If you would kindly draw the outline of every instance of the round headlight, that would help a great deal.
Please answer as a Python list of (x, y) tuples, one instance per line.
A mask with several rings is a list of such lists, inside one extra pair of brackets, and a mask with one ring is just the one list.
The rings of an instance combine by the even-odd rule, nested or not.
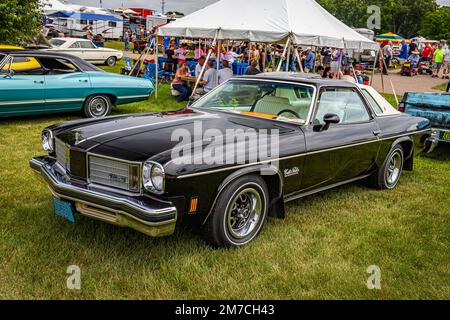
[(42, 140), (42, 146), (44, 150), (51, 153), (52, 152), (54, 152), (54, 140), (52, 131), (48, 130), (43, 130), (41, 138), (42, 136), (41, 142)]
[(164, 192), (165, 182), (165, 175), (163, 167), (159, 164), (155, 162), (145, 161), (143, 168), (143, 182), (144, 188), (148, 191), (155, 193), (160, 194)]

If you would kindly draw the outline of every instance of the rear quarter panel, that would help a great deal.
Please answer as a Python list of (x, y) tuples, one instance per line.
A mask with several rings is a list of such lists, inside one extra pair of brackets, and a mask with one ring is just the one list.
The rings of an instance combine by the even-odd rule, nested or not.
[(154, 89), (153, 85), (150, 81), (145, 79), (119, 75), (109, 73), (91, 72), (89, 74), (91, 82), (92, 90), (91, 94), (107, 94), (116, 98), (115, 104), (122, 104), (139, 101), (147, 100)]

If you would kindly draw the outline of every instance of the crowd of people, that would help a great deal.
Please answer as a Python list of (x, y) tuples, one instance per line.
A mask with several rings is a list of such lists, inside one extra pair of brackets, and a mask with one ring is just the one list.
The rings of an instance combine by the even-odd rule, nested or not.
[[(426, 41), (422, 47), (415, 39), (409, 44), (404, 40), (401, 44), (399, 57), (398, 55), (399, 62), (402, 66), (406, 62), (410, 62), (413, 68), (419, 68), (420, 65), (431, 68), (431, 77), (441, 77), (444, 79), (449, 79), (450, 75), (450, 49), (446, 40), (441, 40), (440, 42), (432, 44)], [(391, 65), (391, 63), (394, 58), (393, 42), (388, 42), (383, 48), (382, 52), (384, 60), (383, 69), (384, 74), (388, 74), (388, 69)]]
[[(200, 95), (210, 91), (233, 76), (233, 63), (244, 63), (248, 64), (245, 75), (256, 75), (268, 70), (276, 70), (281, 60), (283, 66), (282, 70), (296, 72), (302, 70), (306, 73), (315, 73), (325, 78), (332, 78), (362, 83), (363, 79), (360, 71), (354, 70), (350, 61), (350, 57), (344, 50), (335, 48), (325, 48), (314, 50), (309, 47), (305, 49), (299, 48), (292, 49), (297, 51), (290, 52), (289, 57), (283, 57), (284, 47), (277, 45), (255, 44), (244, 42), (223, 44), (220, 49), (216, 47), (212, 49), (212, 53), (206, 61), (210, 47), (198, 44), (177, 43), (173, 38), (164, 42), (165, 61), (163, 67), (165, 72), (173, 73), (172, 88), (180, 93), (177, 98), (181, 101), (189, 99), (193, 92), (192, 83), (198, 79), (199, 88), (194, 93)], [(195, 71), (188, 68), (187, 60), (196, 62)], [(220, 63), (219, 70), (215, 65), (218, 55)], [(200, 73), (204, 66), (204, 74)]]

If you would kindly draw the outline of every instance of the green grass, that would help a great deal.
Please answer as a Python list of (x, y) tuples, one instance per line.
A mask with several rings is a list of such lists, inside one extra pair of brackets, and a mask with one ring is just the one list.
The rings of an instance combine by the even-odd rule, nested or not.
[(446, 91), (447, 90), (448, 82), (446, 82), (442, 84), (437, 86), (433, 87), (433, 89), (442, 91)]
[[(450, 145), (441, 145), (435, 154), (416, 158), (414, 173), (404, 173), (399, 187), (392, 191), (378, 191), (367, 188), (363, 183), (352, 184), (287, 204), (287, 218), (283, 220), (269, 219), (259, 237), (248, 246), (235, 250), (215, 250), (205, 245), (198, 233), (188, 230), (180, 230), (172, 237), (157, 239), (150, 238), (128, 229), (123, 229), (82, 217), (73, 225), (53, 215), (50, 191), (29, 168), (28, 162), (31, 157), (45, 153), (40, 148), (40, 131), (48, 125), (79, 118), (74, 114), (0, 119), (0, 246), (0, 298), (5, 299), (206, 299), (327, 299), (450, 299), (450, 257), (449, 253), (450, 173)], [(152, 98), (147, 102), (122, 106), (114, 110), (114, 114), (173, 109), (180, 107), (170, 95), (167, 84), (161, 88), (159, 101)], [(371, 291), (366, 288), (367, 268), (370, 264), (380, 266), (382, 274), (382, 290)], [(80, 265), (82, 279), (81, 290), (67, 290), (66, 285), (68, 265)]]

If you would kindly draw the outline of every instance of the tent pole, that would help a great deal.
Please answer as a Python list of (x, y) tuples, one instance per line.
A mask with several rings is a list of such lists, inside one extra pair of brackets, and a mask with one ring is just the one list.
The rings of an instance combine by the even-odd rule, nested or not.
[(201, 71), (196, 80), (196, 82), (191, 96), (193, 96), (195, 93), (201, 79), (203, 75), (208, 61), (211, 56), (213, 48), (214, 47), (218, 36), (218, 32), (216, 32), (216, 34), (211, 46), (206, 57), (206, 59), (204, 64), (202, 67)]
[(289, 72), (290, 68), (290, 63), (291, 49), (291, 45), (289, 45), (287, 53), (286, 62), (286, 72)]
[(219, 78), (218, 80), (219, 75), (218, 75), (220, 68), (220, 61), (222, 45), (222, 41), (221, 38), (218, 42), (217, 48), (216, 65), (217, 72), (216, 73), (216, 85), (220, 84), (219, 83)]
[(156, 58), (155, 56), (156, 65), (155, 90), (155, 98), (158, 99), (158, 87), (159, 63), (159, 59), (158, 55), (159, 55), (158, 41), (158, 37), (159, 36), (155, 35), (155, 52)]
[(377, 63), (380, 51), (381, 50), (378, 50), (375, 57), (372, 73), (370, 81), (370, 86), (374, 85), (373, 84), (375, 73)]
[(280, 57), (280, 61), (278, 66), (277, 68), (277, 72), (280, 72), (283, 62), (284, 57), (285, 58), (287, 50), (288, 47), (290, 42), (290, 38), (288, 38), (286, 42), (285, 48), (284, 48), (282, 56)]
[(265, 72), (266, 68), (267, 52), (268, 52), (267, 49), (267, 43), (264, 47), (264, 55), (263, 64), (263, 68), (262, 72)]
[(295, 49), (295, 52), (299, 66), (299, 69), (301, 73), (305, 73), (304, 72), (300, 56), (297, 49)]

